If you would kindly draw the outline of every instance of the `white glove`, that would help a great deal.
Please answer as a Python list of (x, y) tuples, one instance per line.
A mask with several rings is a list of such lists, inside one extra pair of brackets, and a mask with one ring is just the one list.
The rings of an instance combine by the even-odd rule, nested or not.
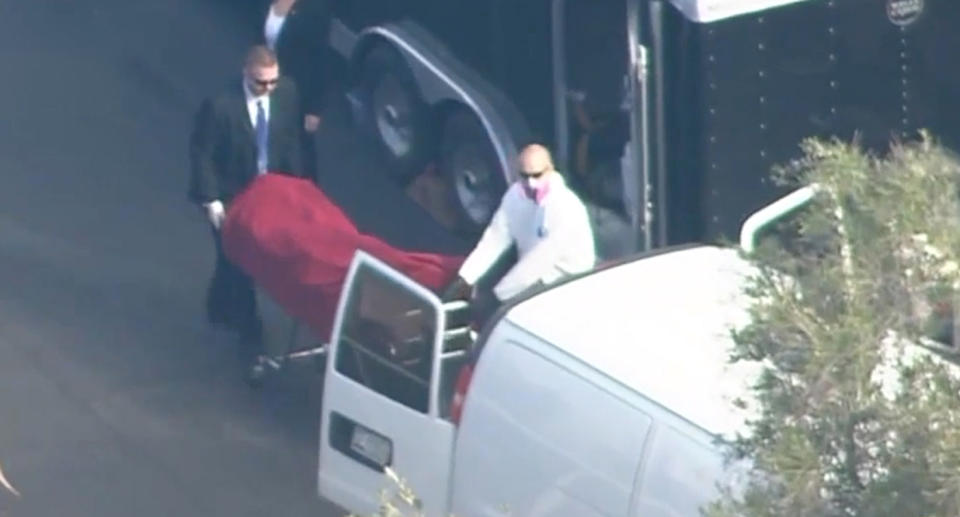
[(208, 218), (210, 222), (216, 230), (219, 230), (225, 218), (225, 210), (221, 201), (217, 200), (204, 204), (205, 210), (206, 208)]

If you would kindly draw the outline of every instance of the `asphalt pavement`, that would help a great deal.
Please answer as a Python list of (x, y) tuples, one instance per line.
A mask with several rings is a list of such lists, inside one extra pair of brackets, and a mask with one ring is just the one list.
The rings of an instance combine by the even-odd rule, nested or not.
[[(185, 198), (187, 179), (186, 140), (191, 115), (203, 96), (235, 78), (250, 29), (227, 2), (187, 0), (70, 2), (42, 0), (30, 2), (0, 2), (0, 60), (4, 71), (0, 91), (0, 464), (23, 497), (0, 496), (0, 516), (331, 516), (344, 514), (315, 496), (319, 382), (309, 367), (298, 368), (254, 391), (244, 384), (232, 340), (207, 328), (202, 312), (204, 288), (212, 267), (213, 249), (204, 220)], [(453, 237), (379, 175), (381, 165), (349, 128), (347, 111), (336, 96), (321, 135), (322, 184), (364, 230), (376, 232), (397, 246), (432, 251), (464, 251), (467, 244)]]

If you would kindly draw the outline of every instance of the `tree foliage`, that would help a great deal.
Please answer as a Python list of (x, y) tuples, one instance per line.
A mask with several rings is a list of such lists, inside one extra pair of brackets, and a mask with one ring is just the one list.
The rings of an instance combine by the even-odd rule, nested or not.
[(811, 204), (775, 230), (748, 259), (758, 268), (748, 290), (753, 304), (749, 325), (735, 333), (735, 360), (761, 361), (766, 371), (754, 390), (761, 412), (734, 444), (737, 455), (749, 458), (755, 475), (743, 491), (729, 494), (708, 512), (715, 516), (886, 516), (895, 517), (960, 515), (960, 381), (953, 353), (953, 304), (960, 277), (960, 161), (925, 133), (918, 143), (894, 143), (882, 157), (866, 152), (855, 143), (813, 140), (804, 143), (802, 158), (776, 170), (777, 180), (794, 187), (815, 185), (818, 192)]

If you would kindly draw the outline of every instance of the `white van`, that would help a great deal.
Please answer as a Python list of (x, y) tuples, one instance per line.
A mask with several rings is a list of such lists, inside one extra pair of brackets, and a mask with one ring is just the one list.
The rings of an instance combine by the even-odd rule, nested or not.
[(740, 288), (748, 266), (734, 250), (702, 245), (660, 251), (604, 267), (537, 293), (502, 310), (476, 342), (455, 321), (457, 304), (444, 305), (433, 293), (363, 252), (355, 257), (339, 307), (326, 367), (319, 454), (318, 494), (357, 514), (375, 514), (381, 490), (389, 486), (385, 466), (400, 474), (416, 494), (425, 516), (612, 516), (697, 516), (702, 505), (718, 498), (717, 486), (742, 470), (724, 465), (726, 448), (716, 440), (743, 430), (747, 413), (732, 402), (745, 396), (760, 370), (754, 365), (728, 363), (731, 328), (747, 320)]

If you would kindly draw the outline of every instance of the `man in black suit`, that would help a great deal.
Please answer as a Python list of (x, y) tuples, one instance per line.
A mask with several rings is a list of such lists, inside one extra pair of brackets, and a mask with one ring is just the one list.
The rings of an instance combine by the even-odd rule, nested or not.
[(245, 352), (255, 355), (260, 349), (261, 330), (252, 282), (243, 271), (227, 259), (222, 248), (219, 231), (230, 203), (255, 177), (268, 171), (304, 177), (302, 140), (304, 116), (295, 84), (281, 75), (275, 54), (265, 46), (257, 45), (248, 50), (241, 79), (224, 91), (204, 101), (196, 115), (190, 141), (191, 178), (188, 196), (191, 201), (199, 204), (211, 223), (216, 250), (216, 265), (207, 293), (206, 307), (208, 320), (212, 323), (225, 325), (240, 333)]
[(296, 84), (301, 96), (301, 103), (305, 113), (304, 122), (304, 131), (305, 166), (310, 173), (317, 177), (317, 149), (315, 137), (321, 123), (324, 106), (328, 100), (331, 78), (332, 50), (329, 44), (332, 4), (331, 0), (269, 0), (255, 26), (260, 29), (259, 40), (275, 52), (284, 75), (291, 78)]

